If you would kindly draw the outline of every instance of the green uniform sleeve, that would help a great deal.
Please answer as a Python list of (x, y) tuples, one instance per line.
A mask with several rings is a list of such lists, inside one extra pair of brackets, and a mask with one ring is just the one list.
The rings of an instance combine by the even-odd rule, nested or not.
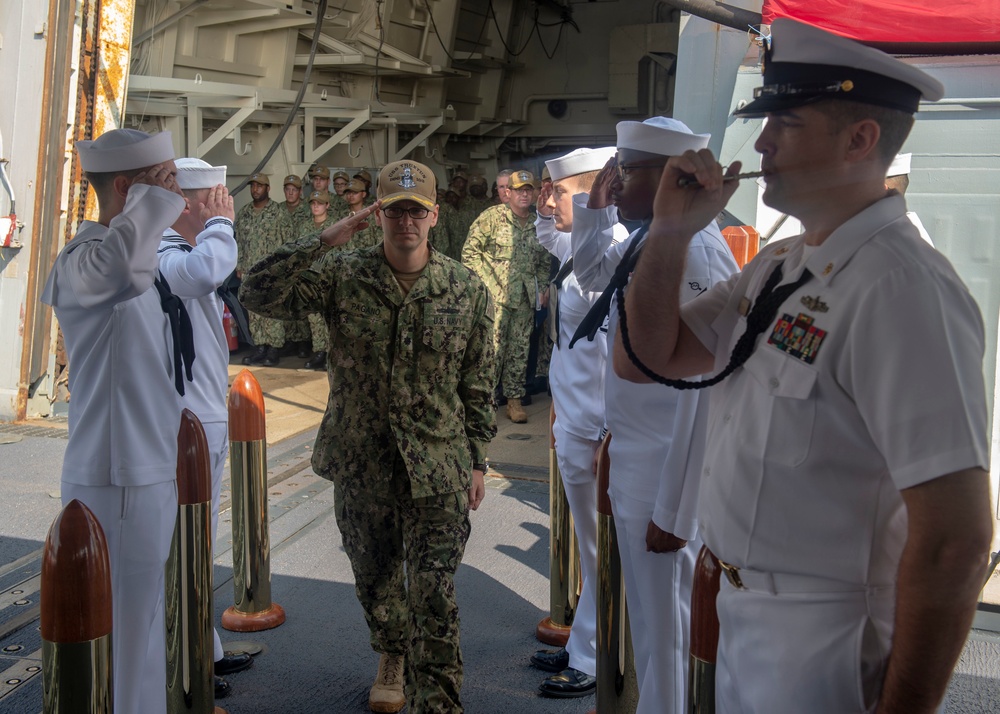
[(476, 303), (474, 324), (468, 340), (463, 362), (459, 393), (465, 409), (465, 427), (470, 446), (473, 463), (485, 463), (488, 445), (496, 434), (495, 406), (493, 402), (494, 374), (494, 343), (493, 339), (494, 305), (488, 290), (480, 282), (478, 286), (479, 298)]
[(281, 319), (298, 319), (314, 312), (326, 314), (326, 298), (330, 294), (337, 271), (326, 268), (326, 261), (316, 263), (330, 250), (319, 241), (318, 234), (314, 234), (283, 245), (278, 250), (252, 266), (243, 276), (239, 297), (245, 308), (264, 316)]

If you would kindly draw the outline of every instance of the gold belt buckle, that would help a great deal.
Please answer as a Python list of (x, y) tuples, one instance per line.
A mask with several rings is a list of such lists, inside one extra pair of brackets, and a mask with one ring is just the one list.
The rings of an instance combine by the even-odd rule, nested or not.
[(720, 560), (719, 563), (724, 573), (726, 578), (733, 587), (737, 589), (744, 589), (744, 585), (739, 575), (739, 568), (724, 562)]

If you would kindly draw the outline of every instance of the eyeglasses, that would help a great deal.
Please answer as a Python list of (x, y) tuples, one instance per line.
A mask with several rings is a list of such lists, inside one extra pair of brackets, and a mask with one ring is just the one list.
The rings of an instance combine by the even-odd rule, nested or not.
[(527, 184), (516, 188), (508, 189), (512, 191), (520, 193), (524, 192), (528, 192), (534, 190), (534, 186)]
[(429, 213), (429, 209), (422, 206), (412, 206), (405, 209), (399, 206), (390, 206), (381, 208), (381, 212), (389, 219), (400, 219), (404, 213), (408, 214), (411, 219), (417, 220), (426, 218)]
[(623, 182), (628, 181), (629, 179), (629, 172), (633, 170), (644, 169), (661, 169), (666, 165), (666, 161), (652, 164), (627, 164), (617, 163), (616, 166), (618, 178)]

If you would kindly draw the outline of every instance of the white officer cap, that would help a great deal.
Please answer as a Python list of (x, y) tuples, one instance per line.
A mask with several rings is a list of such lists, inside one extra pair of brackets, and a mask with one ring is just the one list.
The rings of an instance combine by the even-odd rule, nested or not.
[(196, 189), (213, 188), (220, 184), (225, 185), (226, 179), (227, 166), (213, 166), (200, 159), (194, 158), (181, 158), (176, 160), (178, 186), (182, 189)]
[(732, 113), (740, 117), (759, 117), (766, 113), (789, 109), (825, 99), (847, 100), (901, 110), (912, 114), (917, 111), (920, 99), (936, 101), (944, 95), (944, 87), (939, 81), (925, 72), (880, 51), (855, 41), (789, 18), (778, 18), (771, 25), (771, 42), (765, 53), (763, 76), (764, 85), (754, 90), (754, 101)]
[(711, 134), (695, 134), (681, 121), (667, 117), (655, 116), (642, 122), (626, 121), (617, 123), (617, 148), (634, 150), (664, 156), (674, 156), (682, 154), (688, 150), (699, 150), (707, 147)]
[(886, 176), (886, 178), (903, 175), (908, 175), (910, 172), (912, 153), (906, 153), (904, 154), (899, 154), (894, 158), (889, 167)]
[(565, 178), (602, 169), (605, 165), (615, 154), (617, 150), (614, 146), (595, 149), (585, 148), (577, 149), (563, 156), (546, 161), (545, 164), (553, 181), (558, 181)]
[(168, 130), (153, 135), (134, 129), (116, 129), (105, 133), (95, 140), (79, 140), (75, 145), (79, 154), (81, 166), (85, 172), (102, 173), (125, 171), (148, 167), (174, 159), (174, 153), (171, 134)]

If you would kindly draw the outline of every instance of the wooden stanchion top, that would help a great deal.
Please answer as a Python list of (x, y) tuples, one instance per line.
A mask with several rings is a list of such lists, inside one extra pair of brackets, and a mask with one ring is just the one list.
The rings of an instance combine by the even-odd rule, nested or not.
[(691, 599), (690, 654), (702, 661), (713, 664), (716, 662), (719, 637), (719, 623), (716, 607), (716, 600), (720, 587), (721, 567), (716, 557), (703, 545), (696, 559)]
[(82, 502), (73, 499), (58, 515), (49, 529), (45, 542), (40, 580), (40, 619), (42, 639), (55, 643), (71, 643), (88, 642), (112, 633), (112, 590), (108, 548), (104, 533), (96, 517)]
[(612, 516), (612, 511), (610, 499), (608, 492), (609, 486), (610, 466), (609, 447), (612, 436), (609, 431), (600, 445), (598, 454), (597, 493), (597, 511), (599, 515)]
[(228, 403), (229, 421), (229, 440), (234, 441), (254, 441), (265, 440), (266, 436), (265, 417), (263, 393), (257, 380), (249, 370), (244, 369), (236, 377), (230, 390)]
[(177, 475), (178, 505), (191, 505), (211, 502), (211, 470), (209, 450), (203, 426), (195, 414), (187, 409), (183, 409), (177, 439), (178, 449), (176, 474)]

